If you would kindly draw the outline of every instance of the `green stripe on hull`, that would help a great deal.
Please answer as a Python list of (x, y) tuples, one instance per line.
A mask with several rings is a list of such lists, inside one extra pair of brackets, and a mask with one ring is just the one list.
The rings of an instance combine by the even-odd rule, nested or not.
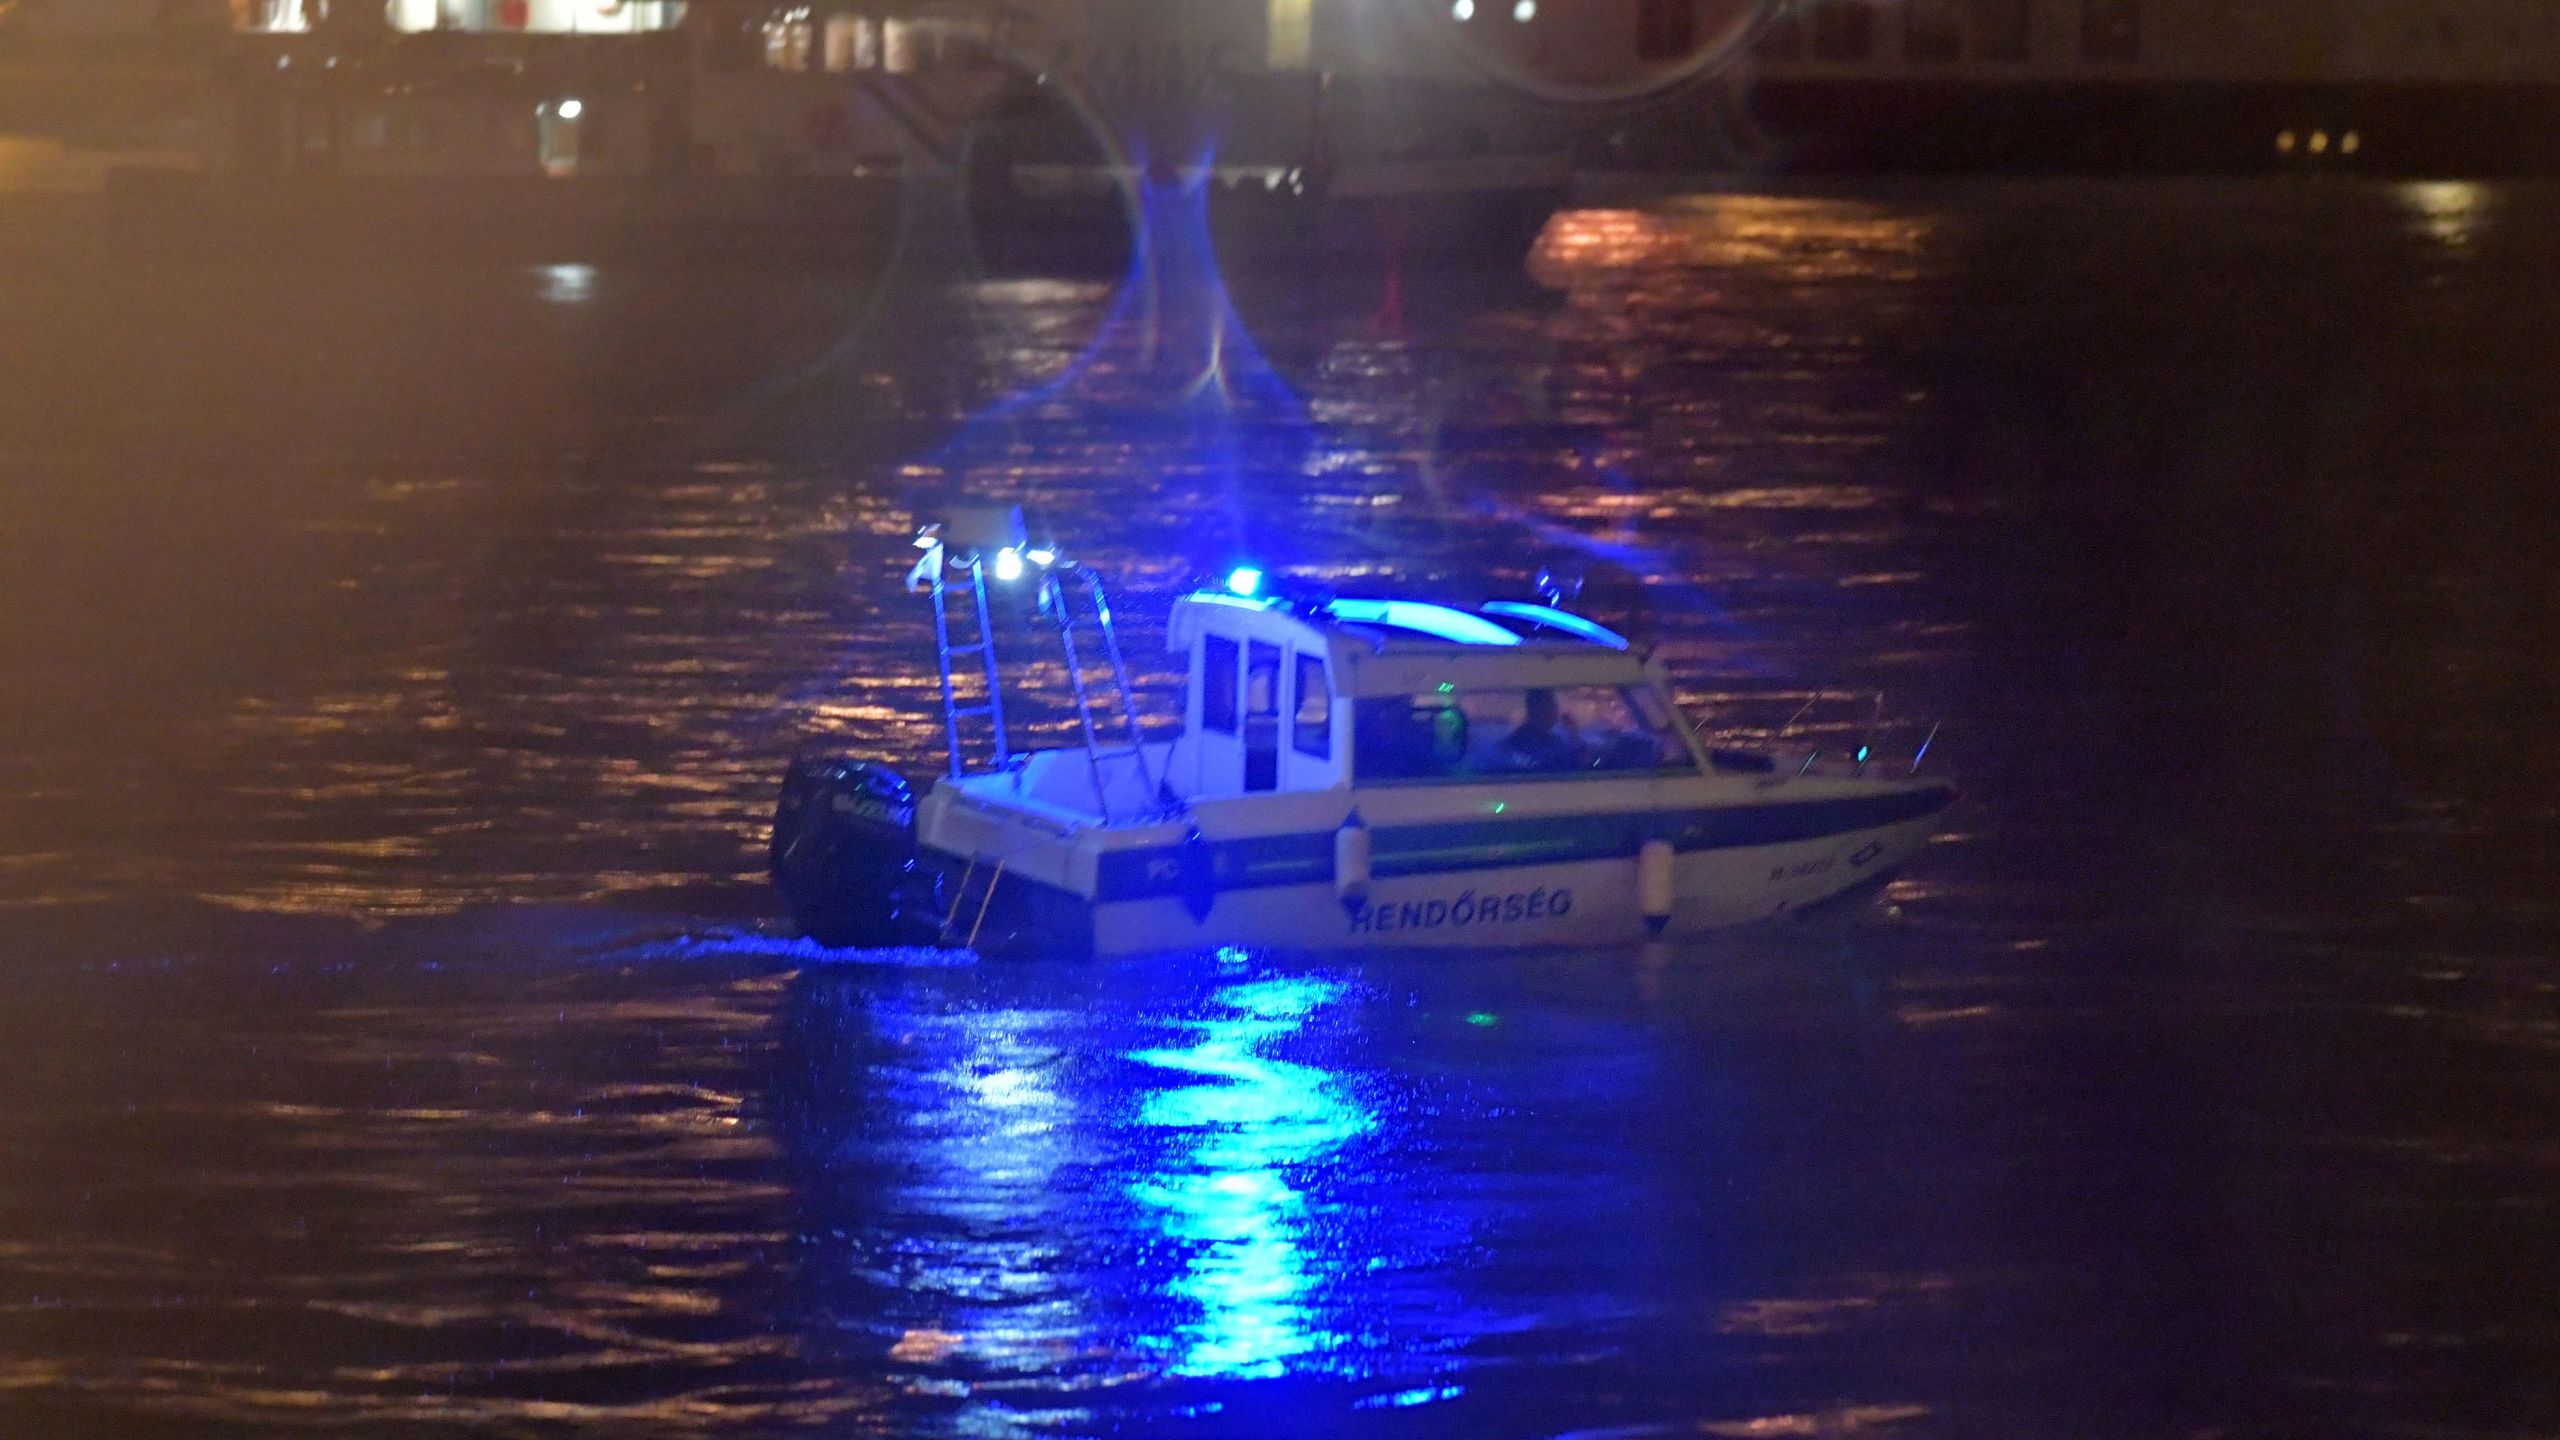
[[(1936, 786), (1855, 798), (1674, 811), (1443, 822), (1372, 828), (1372, 873), (1388, 877), (1632, 857), (1648, 839), (1664, 838), (1682, 853), (1781, 844), (1892, 825), (1936, 814), (1953, 801), (1953, 788)], [(1212, 888), (1226, 890), (1312, 883), (1332, 879), (1334, 834), (1327, 831), (1207, 842)], [(1105, 852), (1099, 859), (1096, 901), (1134, 900), (1182, 894), (1184, 857), (1177, 847)]]

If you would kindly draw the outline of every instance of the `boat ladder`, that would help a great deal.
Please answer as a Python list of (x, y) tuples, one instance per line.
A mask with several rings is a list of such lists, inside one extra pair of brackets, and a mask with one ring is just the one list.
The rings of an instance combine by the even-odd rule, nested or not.
[[(1097, 811), (1107, 823), (1114, 817), (1106, 767), (1125, 764), (1134, 770), (1142, 809), (1153, 809), (1159, 802), (1160, 790), (1148, 761), (1128, 674), (1105, 587), (1097, 573), (1083, 564), (1060, 562), (1043, 573), (1041, 604), (1057, 625), (1066, 674), (1085, 745)], [(1078, 643), (1080, 631), (1097, 642), (1106, 672), (1089, 676), (1095, 657)]]
[[(993, 625), (991, 621), (983, 556), (972, 553), (943, 562), (942, 550), (937, 546), (918, 571), (928, 571), (949, 755), (949, 773), (954, 779), (965, 773), (963, 723), (984, 721), (995, 769), (1009, 768), (1012, 758), (1006, 728)], [(955, 673), (955, 662), (974, 660), (984, 680), (963, 682)], [(975, 638), (964, 643), (954, 643), (954, 619), (971, 620)], [(965, 589), (968, 602), (955, 617), (950, 590)], [(983, 699), (963, 703), (962, 692), (982, 686)]]
[[(974, 949), (1006, 867), (1002, 858), (982, 869), (978, 858), (972, 857), (964, 869), (950, 908), (941, 925), (939, 939), (942, 946)], [(966, 937), (960, 937), (959, 928), (964, 912), (970, 915)]]

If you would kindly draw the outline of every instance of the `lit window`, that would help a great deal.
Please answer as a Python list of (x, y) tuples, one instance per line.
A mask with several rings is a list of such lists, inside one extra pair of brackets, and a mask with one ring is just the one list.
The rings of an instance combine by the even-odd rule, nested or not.
[(879, 41), (877, 24), (871, 17), (856, 15), (837, 15), (829, 18), (824, 29), (823, 64), (826, 70), (836, 72), (875, 69), (879, 66)]
[(247, 30), (283, 33), (299, 33), (310, 29), (310, 16), (306, 14), (302, 0), (235, 0), (232, 9), (235, 28)]
[(1292, 744), (1299, 753), (1319, 759), (1330, 758), (1330, 702), (1326, 661), (1321, 655), (1301, 654), (1296, 657), (1295, 676), (1296, 693), (1292, 717)]
[(1259, 641), (1249, 643), (1245, 687), (1246, 717), (1251, 720), (1274, 721), (1279, 713), (1280, 652), (1278, 646)]
[(815, 29), (805, 8), (782, 13), (767, 21), (763, 28), (766, 66), (773, 69), (796, 72), (810, 70), (816, 40)]
[(1268, 0), (1266, 57), (1269, 67), (1276, 70), (1302, 70), (1309, 66), (1313, 43), (1312, 0)]
[(901, 19), (884, 19), (882, 23), (882, 68), (892, 73), (913, 73), (923, 66), (928, 40), (922, 25), (916, 21)]

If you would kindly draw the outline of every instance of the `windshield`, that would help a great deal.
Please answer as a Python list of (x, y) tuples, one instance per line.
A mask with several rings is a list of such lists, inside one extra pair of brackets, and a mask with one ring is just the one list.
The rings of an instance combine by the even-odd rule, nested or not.
[(1355, 764), (1360, 781), (1450, 779), (1503, 775), (1558, 775), (1692, 769), (1694, 764), (1661, 697), (1643, 687), (1580, 686), (1433, 692), (1366, 698), (1356, 706)]

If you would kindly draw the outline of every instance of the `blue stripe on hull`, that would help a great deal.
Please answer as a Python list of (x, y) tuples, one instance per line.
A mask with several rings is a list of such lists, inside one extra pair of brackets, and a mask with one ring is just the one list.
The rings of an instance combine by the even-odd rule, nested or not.
[[(1667, 838), (1682, 853), (1780, 844), (1887, 826), (1936, 814), (1953, 801), (1954, 789), (1942, 785), (1854, 798), (1673, 811), (1445, 822), (1372, 828), (1372, 873), (1383, 877), (1632, 857), (1649, 838)], [(1334, 835), (1325, 831), (1209, 842), (1205, 847), (1214, 890), (1312, 883), (1332, 879)], [(1096, 901), (1136, 900), (1179, 894), (1183, 891), (1185, 856), (1170, 846), (1108, 852), (1099, 857)]]

